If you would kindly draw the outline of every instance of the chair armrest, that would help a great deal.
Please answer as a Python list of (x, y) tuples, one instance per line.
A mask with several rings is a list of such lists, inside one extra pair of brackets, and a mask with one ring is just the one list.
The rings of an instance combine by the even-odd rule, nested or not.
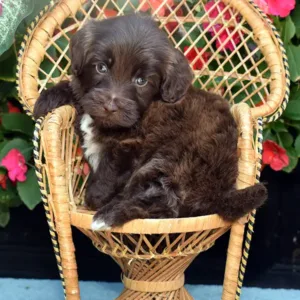
[(50, 198), (55, 212), (62, 209), (62, 205), (66, 205), (65, 209), (68, 211), (69, 201), (69, 175), (68, 168), (72, 158), (72, 153), (74, 146), (73, 147), (74, 131), (75, 109), (70, 106), (62, 106), (47, 115), (43, 123), (40, 135), (40, 146), (41, 152), (40, 156), (44, 155), (45, 160), (44, 169), (47, 177), (47, 181), (49, 188)]
[(232, 106), (231, 111), (234, 118), (237, 124), (239, 136), (238, 139), (238, 148), (239, 156), (238, 169), (237, 188), (242, 189), (255, 184), (256, 178), (256, 170), (258, 159), (256, 150), (258, 146), (254, 139), (254, 131), (255, 125), (254, 120), (251, 113), (251, 108), (245, 103), (240, 103)]

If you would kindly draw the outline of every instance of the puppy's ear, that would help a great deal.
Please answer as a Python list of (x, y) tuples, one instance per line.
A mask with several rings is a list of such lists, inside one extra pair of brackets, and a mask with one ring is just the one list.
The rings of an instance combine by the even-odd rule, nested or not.
[(72, 74), (76, 76), (78, 76), (81, 72), (83, 66), (84, 60), (84, 49), (82, 48), (82, 44), (83, 32), (82, 34), (83, 28), (76, 33), (72, 36), (70, 43), (71, 61), (71, 66)]
[(187, 60), (182, 53), (178, 50), (174, 50), (172, 54), (170, 63), (167, 65), (161, 87), (161, 95), (164, 102), (174, 103), (182, 98), (191, 84), (193, 77), (193, 73), (189, 65)]
[(78, 31), (71, 37), (70, 45), (71, 59), (72, 64), (71, 67), (73, 75), (78, 76), (81, 72), (84, 65), (86, 56), (89, 49), (92, 43), (93, 35), (93, 30), (95, 21), (90, 20)]

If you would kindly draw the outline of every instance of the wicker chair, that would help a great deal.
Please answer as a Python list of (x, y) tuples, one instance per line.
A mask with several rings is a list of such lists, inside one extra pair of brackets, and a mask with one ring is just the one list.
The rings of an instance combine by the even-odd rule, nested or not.
[[(191, 61), (191, 65), (195, 71), (195, 86), (222, 94), (232, 105), (232, 113), (238, 125), (240, 134), (238, 144), (240, 153), (239, 166), (238, 188), (246, 188), (259, 180), (262, 148), (262, 123), (277, 120), (286, 106), (289, 95), (289, 74), (283, 45), (272, 23), (250, 0), (231, 0), (215, 1), (215, 5), (209, 8), (208, 1), (190, 1), (178, 0), (172, 8), (169, 0), (162, 0), (160, 7), (152, 7), (153, 1), (103, 0), (62, 0), (57, 2), (52, 2), (40, 14), (30, 28), (20, 51), (18, 69), (19, 96), (27, 113), (31, 115), (36, 100), (42, 90), (70, 76), (69, 40), (71, 35), (90, 18), (102, 19), (112, 15), (148, 9), (158, 21), (176, 47), (184, 51)], [(212, 215), (190, 218), (158, 220), (152, 219), (131, 221), (120, 228), (114, 228), (110, 231), (93, 232), (90, 228), (94, 212), (85, 210), (82, 204), (88, 174), (84, 170), (84, 162), (73, 127), (75, 113), (73, 107), (65, 106), (55, 110), (45, 118), (37, 120), (34, 135), (34, 155), (37, 175), (59, 270), (67, 300), (80, 300), (76, 260), (71, 228), (75, 226), (91, 239), (96, 248), (109, 255), (121, 266), (124, 290), (117, 299), (193, 299), (184, 287), (184, 271), (198, 254), (209, 249), (220, 236), (230, 229), (230, 236), (224, 280), (223, 300), (239, 299), (253, 229), (255, 213), (233, 224), (224, 222), (218, 215)], [(243, 250), (245, 223), (248, 227)], [(196, 53), (191, 59), (191, 51)]]

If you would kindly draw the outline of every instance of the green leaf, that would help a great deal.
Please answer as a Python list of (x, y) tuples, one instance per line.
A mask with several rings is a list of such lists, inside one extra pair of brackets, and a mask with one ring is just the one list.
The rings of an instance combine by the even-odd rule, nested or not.
[(41, 202), (41, 196), (39, 187), (34, 169), (29, 169), (29, 170), (26, 175), (27, 178), (25, 182), (17, 182), (17, 189), (20, 197), (23, 202), (30, 210), (34, 209), (37, 204)]
[(27, 161), (31, 158), (32, 152), (32, 144), (30, 144), (26, 141), (22, 139), (18, 138), (16, 138), (12, 140), (6, 142), (3, 147), (0, 151), (0, 160), (4, 159), (3, 158), (10, 150), (15, 148), (19, 150), (24, 156), (26, 161)]
[(0, 203), (0, 227), (5, 227), (8, 223), (10, 219), (10, 215), (8, 207), (5, 205), (1, 205)]
[(297, 153), (297, 156), (300, 157), (300, 135), (298, 136), (297, 137), (295, 141), (295, 149)]
[(34, 128), (34, 124), (30, 117), (24, 114), (18, 113), (4, 113), (2, 116), (2, 124), (4, 128), (8, 131), (14, 131), (23, 133), (31, 137), (33, 133)]
[(1, 16), (0, 37), (0, 55), (5, 51), (13, 44), (14, 40), (15, 32), (18, 26), (23, 19), (31, 12), (34, 5), (33, 1), (15, 0), (13, 1), (1, 1), (2, 10)]
[[(45, 56), (44, 60), (42, 62), (40, 68), (48, 74), (51, 72), (55, 65)], [(55, 47), (54, 46), (50, 46), (46, 51), (49, 56), (55, 61), (56, 61), (57, 57), (57, 51)], [(60, 75), (60, 71), (55, 66), (55, 68), (51, 74), (51, 77), (59, 77)], [(46, 77), (44, 73), (40, 72), (39, 75), (41, 79), (45, 79)]]
[(285, 148), (288, 148), (292, 146), (294, 139), (292, 135), (290, 133), (286, 132), (279, 132), (278, 134), (277, 132), (279, 143), (280, 141), (280, 145)]
[(15, 82), (12, 82), (0, 81), (0, 101), (5, 100), (5, 105), (6, 103), (6, 98), (10, 97), (12, 98), (16, 98), (17, 96), (16, 86)]
[(294, 120), (299, 121), (300, 119), (300, 101), (294, 100), (293, 100), (289, 102), (286, 109), (283, 114), (283, 116), (291, 120)]
[(293, 171), (297, 165), (298, 163), (298, 159), (296, 150), (294, 148), (290, 147), (291, 148), (285, 149), (287, 150), (287, 154), (289, 157), (289, 165), (283, 169), (285, 172), (289, 173)]
[[(69, 42), (67, 38), (65, 36), (61, 36), (56, 42), (58, 46), (59, 46), (62, 51), (66, 51), (64, 50), (69, 46)], [(66, 53), (67, 56), (70, 57), (70, 48), (69, 48)], [(56, 51), (59, 53), (59, 50)], [(63, 67), (65, 67), (64, 65)]]
[(300, 101), (300, 88), (298, 84), (294, 85), (294, 83), (291, 88), (290, 95), (290, 100), (296, 100)]
[(1, 189), (0, 192), (0, 205), (2, 204), (7, 206), (8, 207), (17, 207), (21, 205), (22, 203), (19, 196), (16, 191), (15, 186), (14, 188), (8, 179), (7, 181), (7, 185), (6, 190)]
[(277, 122), (274, 122), (270, 124), (272, 129), (277, 132), (288, 132), (287, 128), (286, 128), (285, 124), (280, 121), (275, 121)]
[(289, 127), (293, 127), (294, 128), (299, 132), (300, 132), (300, 125), (299, 121), (293, 121), (291, 120), (287, 123)]
[[(128, 2), (127, 0), (118, 0), (116, 1), (119, 8), (124, 9), (124, 12), (133, 12), (139, 5), (139, 1), (137, 0), (132, 0)], [(125, 4), (125, 8), (124, 6)]]
[(16, 54), (13, 46), (7, 50), (8, 54), (6, 53), (4, 54), (8, 56), (7, 57), (6, 59), (0, 62), (0, 80), (2, 80), (10, 82), (14, 82), (16, 79), (16, 67), (17, 63)]
[(300, 46), (296, 46), (291, 44), (285, 44), (285, 46), (287, 54), (289, 66), (291, 78), (292, 81), (295, 82), (299, 80), (300, 80)]
[(296, 30), (296, 34), (299, 39), (300, 37), (300, 5), (299, 1), (296, 5), (295, 9), (292, 11), (291, 16), (292, 19), (294, 23)]
[(296, 32), (296, 29), (293, 21), (290, 16), (289, 16), (284, 19), (285, 20), (280, 23), (282, 23), (281, 34), (282, 38), (284, 43), (289, 43), (291, 39), (292, 39)]
[[(195, 24), (193, 23), (186, 23), (183, 25), (187, 33), (188, 31), (190, 39), (194, 42), (196, 40), (197, 40), (197, 44), (196, 42), (195, 47), (199, 48), (203, 48), (206, 44), (205, 40), (202, 38), (198, 39), (200, 35), (202, 30), (200, 26), (195, 26)], [(185, 39), (182, 44), (185, 46), (189, 46), (190, 44), (190, 43), (189, 39)], [(191, 30), (192, 26), (194, 28)]]
[(278, 140), (276, 135), (274, 134), (273, 133), (271, 129), (270, 128), (266, 128), (265, 130), (264, 128), (263, 137), (264, 141), (269, 140), (271, 140), (277, 143), (278, 143)]

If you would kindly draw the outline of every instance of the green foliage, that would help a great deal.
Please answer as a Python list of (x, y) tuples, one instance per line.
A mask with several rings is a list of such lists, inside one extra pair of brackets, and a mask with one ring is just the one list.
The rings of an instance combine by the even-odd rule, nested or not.
[[(8, 153), (12, 149), (18, 149), (23, 155), (26, 161), (28, 170), (26, 174), (26, 181), (13, 183), (9, 180), (7, 170), (0, 166), (0, 227), (6, 226), (10, 218), (10, 208), (18, 207), (19, 205), (24, 204), (31, 210), (41, 201), (41, 197), (33, 165), (32, 140), (34, 125), (33, 121), (24, 113), (18, 111), (22, 108), (17, 104), (18, 94), (16, 88), (16, 78), (17, 52), (26, 33), (26, 29), (43, 8), (51, 1), (49, 0), (9, 0), (4, 2), (3, 16), (1, 16), (0, 25), (0, 32), (5, 31), (0, 40), (0, 127), (0, 162)], [(42, 67), (48, 73), (53, 69), (53, 63), (47, 57), (42, 63)], [(63, 52), (68, 44), (67, 39), (63, 36), (56, 41)], [(60, 52), (52, 46), (47, 49), (47, 53), (54, 59), (60, 55)], [(9, 22), (3, 23), (6, 16), (15, 16), (12, 18), (10, 17)], [(60, 72), (56, 69), (51, 76), (59, 76)], [(9, 101), (11, 106), (18, 107), (11, 111), (8, 105)], [(7, 31), (2, 25), (4, 24), (8, 29)], [(13, 13), (8, 11), (14, 9)], [(16, 23), (12, 23), (15, 19)], [(19, 24), (18, 28), (15, 27)]]
[(29, 136), (31, 138), (32, 134), (34, 128), (34, 124), (30, 117), (24, 114), (14, 113), (4, 113), (2, 116), (2, 124), (4, 129), (8, 131), (17, 132), (19, 132)]
[(37, 181), (37, 178), (34, 169), (30, 169), (26, 174), (27, 178), (25, 182), (17, 182), (17, 189), (23, 203), (30, 209), (34, 209), (36, 205), (40, 202), (41, 196), (39, 188)]
[(290, 72), (291, 80), (294, 82), (296, 82), (300, 80), (300, 46), (296, 46), (292, 44), (288, 44), (286, 45), (285, 46), (286, 50), (289, 64), (290, 68)]
[(298, 163), (300, 155), (300, 90), (299, 86), (300, 74), (300, 3), (298, 1), (295, 8), (291, 15), (283, 19), (279, 19), (278, 17), (272, 17), (275, 25), (279, 31), (285, 47), (288, 59), (291, 79), (291, 93), (288, 105), (281, 118), (279, 121), (267, 125), (264, 130), (264, 140), (273, 140), (281, 146), (286, 149), (287, 154), (289, 157), (289, 166), (283, 169), (286, 172), (292, 172)]

